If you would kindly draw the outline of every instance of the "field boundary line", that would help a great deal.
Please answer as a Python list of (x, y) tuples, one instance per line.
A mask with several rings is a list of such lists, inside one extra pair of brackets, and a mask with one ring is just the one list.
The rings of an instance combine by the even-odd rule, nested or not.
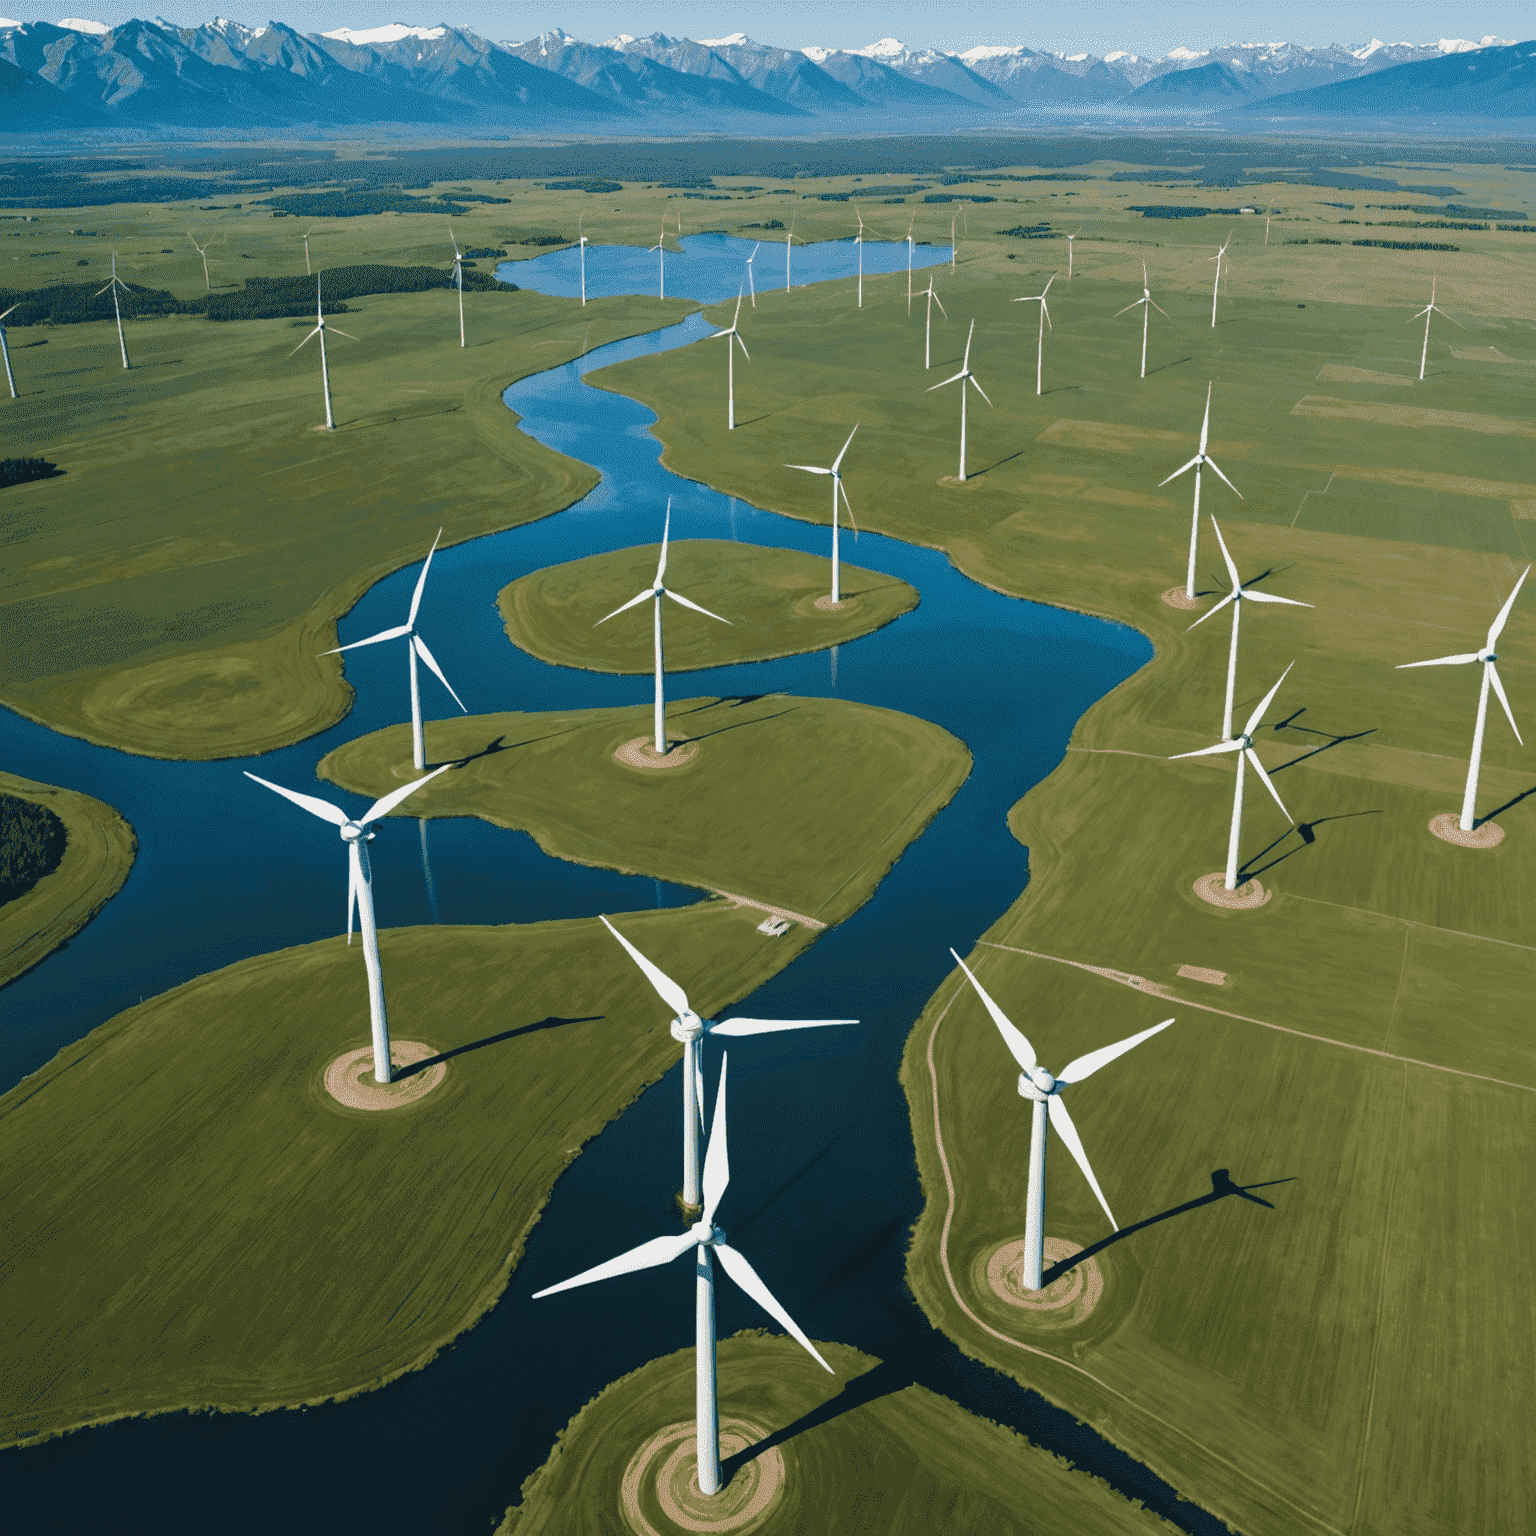
[(1536, 953), (1536, 946), (1465, 931), (1449, 929), (1400, 916), (1328, 901), (1322, 898), (1289, 893), (1289, 898), (1332, 906), (1340, 910), (1347, 910), (1403, 923), (1407, 928), (1416, 928), (1482, 942), (1486, 942)]
[[(1123, 1393), (1083, 1367), (1040, 1348), (1010, 1337), (981, 1320), (966, 1303), (955, 1284), (948, 1252), (948, 1240), (955, 1209), (955, 1185), (944, 1146), (940, 1119), (938, 1081), (934, 1059), (934, 1045), (939, 1027), (965, 986), (961, 981), (941, 1011), (930, 1032), (926, 1053), (932, 1091), (934, 1138), (946, 1186), (947, 1206), (940, 1237), (940, 1260), (951, 1295), (966, 1317), (986, 1334), (1020, 1350), (1051, 1361), (1083, 1377), (1128, 1406), (1135, 1408), (1232, 1472), (1290, 1508), (1305, 1519), (1334, 1536), (1345, 1536), (1342, 1531), (1297, 1505), (1280, 1493), (1193, 1437), (1190, 1433)], [(1183, 1499), (1177, 1488), (1173, 1491)]]
[(1181, 997), (1164, 985), (1129, 973), (1010, 945), (979, 940), (980, 945), (1049, 961), (1089, 972), (1162, 1000), (1307, 1040), (1447, 1074), (1536, 1094), (1536, 1086), (1515, 1082), (1404, 1056), (1384, 1050), (1303, 1031)]

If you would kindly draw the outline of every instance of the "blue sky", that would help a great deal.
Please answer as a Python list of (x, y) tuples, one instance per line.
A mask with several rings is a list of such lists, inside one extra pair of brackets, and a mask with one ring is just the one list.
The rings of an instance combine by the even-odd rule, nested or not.
[[(430, 26), (446, 20), (490, 38), (525, 39), (554, 26), (593, 42), (624, 32), (641, 35), (654, 31), (710, 39), (742, 30), (758, 40), (793, 49), (812, 44), (852, 48), (892, 35), (915, 47), (929, 45), (957, 51), (982, 42), (1101, 54), (1116, 47), (1155, 57), (1180, 44), (1198, 48), (1238, 41), (1358, 44), (1376, 36), (1388, 41), (1432, 42), (1442, 37), (1480, 38), (1489, 34), (1521, 41), (1536, 35), (1536, 12), (1526, 0), (1494, 0), (1472, 5), (1401, 0), (1389, 3), (1325, 3), (1321, 0), (1238, 4), (1225, 0), (1126, 3), (1122, 0), (1087, 0), (1071, 6), (1026, 7), (985, 0), (966, 6), (935, 7), (930, 0), (885, 0), (885, 4), (831, 5), (810, 0), (740, 0), (539, 0), (539, 4), (508, 6), (473, 0), (310, 0), (279, 10), (283, 0), (253, 0), (301, 31), (362, 28), (393, 22)], [(243, 6), (245, 0), (209, 0), (206, 9), (179, 4), (136, 10), (129, 5), (87, 9), (93, 0), (81, 0), (81, 10), (68, 12), (115, 25), (133, 15), (161, 14), (183, 25), (207, 20), (217, 8)], [(268, 19), (269, 11), (236, 10), (236, 18), (254, 26)]]

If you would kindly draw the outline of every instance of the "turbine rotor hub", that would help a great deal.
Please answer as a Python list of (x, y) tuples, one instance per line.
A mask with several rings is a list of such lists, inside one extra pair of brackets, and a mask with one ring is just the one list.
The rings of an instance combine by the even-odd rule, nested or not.
[(374, 834), (357, 822), (349, 821), (340, 828), (340, 834), (343, 840), (348, 843), (371, 840)]
[(701, 1219), (688, 1230), (699, 1246), (711, 1247), (724, 1242), (726, 1235), (722, 1229)]
[(1497, 653), (1486, 647), (1479, 654), (1478, 659), (1485, 663), (1494, 663), (1497, 659)]
[(1032, 1102), (1040, 1103), (1046, 1101), (1055, 1090), (1055, 1081), (1049, 1073), (1037, 1067), (1021, 1073), (1018, 1079), (1018, 1092), (1020, 1096)]
[(686, 1044), (700, 1039), (705, 1032), (705, 1023), (695, 1014), (690, 1012), (672, 1020), (670, 1031), (674, 1039)]

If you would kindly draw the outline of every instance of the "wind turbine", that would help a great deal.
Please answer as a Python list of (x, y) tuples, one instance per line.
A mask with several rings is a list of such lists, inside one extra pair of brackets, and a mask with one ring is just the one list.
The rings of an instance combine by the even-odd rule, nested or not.
[(739, 333), (739, 314), (743, 296), (739, 290), (735, 316), (731, 327), (713, 333), (710, 339), (727, 338), (728, 370), (728, 430), (734, 430), (734, 349), (739, 345), (744, 355), (750, 363), (750, 356)]
[(761, 242), (756, 242), (753, 251), (746, 261), (746, 274), (750, 292), (751, 306), (755, 310), (755, 281), (753, 263)]
[(377, 934), (371, 888), (371, 865), (364, 845), (375, 836), (368, 825), (382, 818), (431, 779), (448, 770), (449, 764), (377, 800), (363, 816), (354, 819), (327, 800), (293, 791), (246, 771), (245, 775), (339, 829), (348, 851), (349, 875), (348, 916), (348, 941), (350, 945), (354, 907), (359, 919), (369, 991), (375, 1081), (385, 1085), (393, 1079), (388, 1028), (378, 951)]
[(205, 272), (205, 289), (211, 293), (211, 283), (206, 254), (206, 246), (198, 244), (188, 230), (187, 236), (201, 257)]
[(582, 229), (581, 221), (579, 220), (578, 232), (579, 236), (578, 244), (579, 252), (581, 303), (585, 307), (587, 300), (585, 278), (585, 246), (589, 242)]
[(108, 284), (94, 296), (99, 297), (108, 291), (112, 294), (123, 369), (127, 370), (130, 366), (123, 329), (118, 298), (119, 287), (125, 292), (129, 291), (127, 285), (120, 280), (116, 273), (116, 251), (112, 257), (112, 274)]
[(1215, 329), (1217, 313), (1217, 303), (1226, 255), (1233, 234), (1229, 230), (1229, 235), (1214, 257), (1206, 259), (1216, 262), (1216, 274), (1213, 286), (1213, 294), (1211, 327)]
[(944, 387), (957, 381), (961, 382), (962, 398), (959, 467), (958, 479), (963, 483), (966, 479), (967, 409), (966, 405), (967, 385), (973, 385), (991, 408), (992, 403), (969, 369), (969, 355), (974, 329), (974, 318), (968, 336), (961, 372), (934, 386), (930, 386), (928, 392)]
[(1474, 814), (1483, 745), (1490, 685), (1497, 696), (1519, 743), (1523, 744), (1495, 665), (1497, 657), (1494, 648), (1504, 628), (1516, 597), (1531, 568), (1528, 564), (1488, 630), (1484, 648), (1476, 653), (1464, 653), (1417, 663), (1402, 664), (1399, 669), (1481, 663), (1483, 670), (1472, 750), (1459, 824), (1462, 832), (1474, 831), (1475, 819)]
[(663, 221), (657, 245), (649, 249), (658, 253), (659, 261), (659, 298), (664, 300), (665, 296), (664, 283), (665, 229)]
[(859, 225), (858, 233), (853, 240), (857, 248), (858, 262), (858, 307), (862, 309), (862, 246), (864, 242), (864, 228), (861, 214), (856, 211)]
[(1250, 716), (1241, 735), (1234, 738), (1228, 736), (1216, 744), (1193, 752), (1173, 755), (1170, 760), (1229, 753), (1237, 753), (1237, 767), (1224, 888), (1228, 891), (1236, 891), (1244, 789), (1245, 762), (1251, 765), (1289, 822), (1294, 823), (1273, 785), (1254, 749), (1253, 733), (1295, 662), (1292, 662)]
[(1026, 296), (1013, 300), (1013, 302), (1038, 302), (1040, 306), (1039, 338), (1037, 348), (1037, 397), (1043, 393), (1043, 337), (1045, 328), (1050, 322), (1046, 298), (1049, 288), (1054, 281), (1054, 273), (1039, 296)]
[(320, 340), (320, 355), (322, 366), (322, 383), (326, 415), (326, 430), (333, 430), (334, 426), (325, 342), (326, 333), (332, 332), (347, 339), (358, 339), (325, 323), (320, 294), (321, 278), (317, 275), (317, 325), (290, 354), (290, 358), (305, 346), (309, 340), (318, 336)]
[(711, 1497), (720, 1490), (720, 1473), (712, 1250), (734, 1281), (799, 1342), (830, 1374), (832, 1369), (769, 1290), (745, 1257), (725, 1243), (725, 1233), (713, 1225), (715, 1212), (730, 1180), (726, 1126), (726, 1063), (723, 1059), (704, 1176), (705, 1197), (701, 1219), (685, 1233), (656, 1237), (615, 1258), (534, 1294), (534, 1300), (599, 1280), (666, 1264), (694, 1248), (696, 1287), (696, 1431), (698, 1487), (701, 1493)]
[(1073, 275), (1073, 257), (1074, 247), (1073, 243), (1081, 231), (1081, 227), (1078, 231), (1068, 234), (1066, 237), (1069, 243), (1069, 271), (1068, 276), (1070, 281)]
[(909, 229), (905, 239), (908, 246), (907, 291), (907, 304), (909, 317), (911, 312), (912, 298), (912, 278), (914, 247), (913, 230), (915, 223), (915, 211), (909, 222)]
[(1222, 730), (1224, 740), (1232, 740), (1232, 723), (1239, 628), (1242, 605), (1244, 600), (1311, 607), (1316, 605), (1243, 587), (1236, 566), (1229, 553), (1214, 517), (1212, 523), (1231, 582), (1231, 589), (1225, 597), (1189, 626), (1190, 631), (1227, 605), (1232, 604), (1232, 624)]
[(791, 242), (795, 237), (793, 231), (796, 220), (792, 218), (790, 229), (786, 233), (786, 281), (785, 286), (786, 292), (790, 292), (791, 282)]
[(18, 398), (18, 394), (15, 383), (9, 356), (7, 336), (3, 322), (19, 305), (19, 303), (0, 314), (0, 355), (3, 359), (7, 379), (12, 400)]
[(1141, 378), (1145, 379), (1146, 373), (1147, 334), (1150, 308), (1155, 308), (1167, 318), (1167, 314), (1151, 298), (1145, 263), (1143, 263), (1144, 279), (1143, 297), (1117, 312), (1117, 317), (1137, 307), (1144, 307), (1142, 348), (1141, 357)]
[(658, 755), (665, 755), (668, 750), (664, 719), (664, 671), (661, 598), (666, 596), (686, 607), (720, 622), (731, 623), (688, 599), (665, 587), (663, 583), (668, 550), (671, 498), (669, 497), (658, 566), (653, 585), (596, 622), (595, 628), (617, 615), (649, 599), (654, 601), (654, 736), (655, 750)]
[(1432, 277), (1432, 296), (1428, 305), (1411, 318), (1416, 319), (1421, 315), (1426, 319), (1419, 378), (1420, 382), (1424, 381), (1427, 356), (1427, 348), (1431, 321), (1433, 313), (1439, 313), (1453, 324), (1460, 328), (1459, 322), (1454, 321), (1444, 310), (1439, 308), (1435, 302), (1437, 279)]
[(956, 253), (957, 249), (956, 240), (956, 227), (958, 220), (958, 214), (952, 216), (952, 248), (951, 258), (952, 273), (956, 267)]
[(1195, 597), (1195, 577), (1202, 468), (1208, 465), (1241, 500), (1241, 495), (1207, 453), (1212, 384), (1208, 382), (1208, 393), (1197, 456), (1159, 483), (1159, 489), (1192, 468), (1195, 470), (1193, 511), (1187, 569), (1186, 598), (1192, 602)]
[(800, 1029), (856, 1024), (855, 1019), (805, 1020), (767, 1020), (751, 1018), (733, 1018), (720, 1021), (704, 1020), (691, 1009), (685, 990), (637, 950), (605, 916), (601, 919), (643, 972), (662, 1001), (675, 1012), (670, 1033), (684, 1046), (683, 1065), (684, 1164), (682, 1197), (685, 1204), (695, 1210), (700, 1202), (699, 1147), (704, 1121), (702, 1045), (703, 1036), (741, 1037)]
[(321, 654), (339, 654), (352, 649), (405, 637), (407, 643), (413, 738), (413, 765), (418, 772), (425, 768), (424, 737), (417, 664), (418, 655), (425, 662), (453, 697), (463, 713), (467, 710), (415, 628), (417, 616), (429, 570), (442, 530), (439, 530), (415, 586), (406, 623)]
[(310, 262), (310, 254), (309, 241), (313, 230), (305, 232), (302, 237), (304, 246), (306, 261), (306, 275), (313, 275)]
[(1021, 1070), (1017, 1085), (1019, 1095), (1032, 1103), (1032, 1110), (1023, 1284), (1033, 1292), (1042, 1288), (1047, 1116), (1088, 1181), (1116, 1232), (1120, 1230), (1091, 1168), (1075, 1126), (1060, 1095), (1062, 1087), (1074, 1085), (1175, 1022), (1171, 1018), (1122, 1041), (1078, 1057), (1055, 1076), (1038, 1065), (1034, 1049), (1025, 1035), (1010, 1021), (954, 950), (950, 951), (982, 1001)]
[(785, 466), (815, 474), (831, 476), (832, 482), (832, 555), (831, 600), (834, 605), (840, 602), (839, 521), (839, 494), (848, 509), (851, 526), (853, 522), (852, 508), (842, 483), (840, 466), (858, 429), (857, 422), (831, 467), (790, 464)]
[(933, 278), (930, 272), (930, 280), (927, 292), (927, 310), (925, 324), (925, 371), (931, 370), (931, 314), (933, 306), (936, 302), (947, 321), (947, 314), (933, 289)]
[(458, 303), (461, 349), (466, 347), (463, 306), (463, 257), (451, 230), (451, 222), (448, 228), (455, 255), (453, 273), (458, 292)]

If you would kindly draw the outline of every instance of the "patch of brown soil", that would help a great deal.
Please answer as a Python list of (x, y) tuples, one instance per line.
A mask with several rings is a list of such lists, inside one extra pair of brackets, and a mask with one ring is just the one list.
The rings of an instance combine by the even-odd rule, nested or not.
[(1427, 408), (1345, 401), (1329, 397), (1308, 395), (1292, 407), (1291, 416), (1355, 420), (1422, 430), (1440, 428), (1456, 429), (1491, 435), (1511, 435), (1519, 437), (1536, 437), (1536, 424), (1482, 414)]
[[(1103, 1273), (1096, 1260), (1091, 1258), (1073, 1266), (1066, 1274), (1037, 1291), (1026, 1290), (1022, 1281), (1025, 1242), (1024, 1238), (1000, 1244), (986, 1259), (984, 1267), (985, 1282), (994, 1297), (1031, 1314), (1028, 1321), (1033, 1327), (1066, 1328), (1084, 1321), (1098, 1304), (1104, 1289)], [(1048, 1237), (1044, 1239), (1044, 1267), (1046, 1271), (1082, 1252), (1081, 1246), (1064, 1239)]]
[(1216, 872), (1202, 876), (1194, 882), (1194, 890), (1197, 896), (1212, 905), (1229, 910), (1251, 910), (1262, 906), (1270, 900), (1273, 892), (1267, 890), (1256, 880), (1250, 880), (1233, 891), (1225, 890), (1225, 872)]
[(1176, 974), (1183, 978), (1196, 980), (1206, 984), (1218, 986), (1226, 985), (1227, 972), (1188, 964), (1178, 966)]
[(1404, 375), (1386, 374), (1342, 364), (1326, 364), (1316, 376), (1319, 381), (1370, 384), (1410, 387), (1416, 382), (1412, 376)]
[(612, 754), (616, 761), (627, 766), (648, 771), (665, 770), (682, 766), (691, 760), (697, 753), (699, 745), (696, 741), (669, 741), (669, 750), (665, 755), (657, 754), (651, 736), (647, 735), (626, 741)]
[[(621, 1485), (621, 1508), (635, 1536), (675, 1536), (676, 1532), (728, 1533), (743, 1536), (762, 1527), (783, 1492), (786, 1474), (784, 1454), (775, 1446), (749, 1460), (716, 1495), (705, 1497), (698, 1487), (696, 1426), (692, 1420), (671, 1424), (646, 1441), (629, 1461)], [(719, 1452), (723, 1461), (765, 1438), (766, 1431), (744, 1419), (729, 1418), (719, 1421)], [(660, 1522), (646, 1515), (642, 1495), (650, 1494), (661, 1512)]]
[[(351, 1108), (374, 1111), (397, 1108), (423, 1098), (442, 1082), (447, 1072), (447, 1063), (439, 1061), (423, 1070), (385, 1084), (376, 1083), (373, 1076), (373, 1051), (371, 1045), (344, 1053), (329, 1064), (324, 1073), (324, 1088), (337, 1102)], [(393, 1070), (428, 1060), (441, 1054), (434, 1047), (415, 1041), (400, 1040), (391, 1042), (390, 1057)]]
[(1482, 849), (1491, 848), (1501, 844), (1506, 835), (1505, 829), (1496, 823), (1490, 821), (1474, 827), (1472, 831), (1462, 831), (1458, 814), (1445, 813), (1432, 818), (1428, 828), (1438, 839), (1462, 847)]
[(1183, 611), (1191, 611), (1201, 606), (1199, 600), (1188, 598), (1184, 586), (1174, 586), (1161, 594), (1161, 601), (1171, 607)]

